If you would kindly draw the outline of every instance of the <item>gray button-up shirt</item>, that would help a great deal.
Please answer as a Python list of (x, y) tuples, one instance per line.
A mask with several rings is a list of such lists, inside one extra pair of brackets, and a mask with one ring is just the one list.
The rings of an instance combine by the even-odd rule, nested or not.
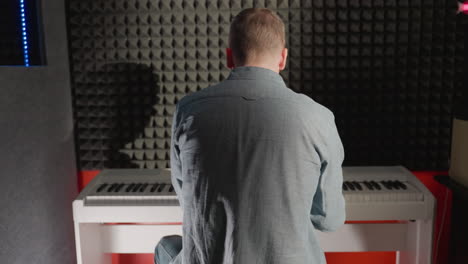
[(173, 262), (188, 264), (298, 264), (326, 263), (324, 256), (313, 230), (330, 231), (337, 229), (345, 221), (345, 205), (342, 193), (342, 164), (344, 153), (331, 111), (304, 95), (296, 93), (287, 88), (280, 75), (267, 69), (255, 67), (239, 67), (234, 69), (225, 81), (185, 97), (179, 102), (173, 121), (171, 155), (172, 180), (183, 210), (183, 250)]

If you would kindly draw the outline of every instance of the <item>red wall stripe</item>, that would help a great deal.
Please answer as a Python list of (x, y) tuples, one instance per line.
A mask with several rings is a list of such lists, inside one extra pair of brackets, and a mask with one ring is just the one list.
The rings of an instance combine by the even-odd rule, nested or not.
[(98, 170), (92, 170), (88, 171), (80, 171), (78, 174), (78, 182), (79, 190), (80, 192), (100, 171)]
[(443, 264), (448, 263), (449, 241), (450, 228), (451, 216), (452, 194), (450, 190), (433, 179), (435, 175), (444, 175), (448, 177), (448, 173), (432, 172), (413, 172), (418, 178), (432, 193), (436, 199), (437, 203), (434, 233), (433, 262), (435, 264)]

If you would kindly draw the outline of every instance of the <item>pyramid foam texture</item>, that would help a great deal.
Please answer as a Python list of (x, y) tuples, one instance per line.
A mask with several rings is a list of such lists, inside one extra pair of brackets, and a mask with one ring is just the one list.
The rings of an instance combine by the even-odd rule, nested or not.
[(69, 0), (69, 35), (74, 96), (77, 150), (81, 169), (97, 169), (111, 167), (165, 168), (169, 166), (169, 150), (171, 122), (176, 103), (185, 95), (199, 90), (226, 78), (229, 72), (224, 63), (230, 20), (243, 9), (250, 7), (266, 7), (278, 12), (286, 24), (289, 53), (289, 65), (282, 75), (288, 86), (295, 91), (306, 94), (333, 110), (346, 152), (346, 165), (386, 165), (401, 164), (415, 170), (446, 169), (449, 155), (453, 101), (462, 85), (461, 81), (463, 58), (456, 55), (464, 53), (462, 29), (467, 20), (455, 14), (456, 6), (451, 1), (433, 0), (246, 0), (163, 0)]

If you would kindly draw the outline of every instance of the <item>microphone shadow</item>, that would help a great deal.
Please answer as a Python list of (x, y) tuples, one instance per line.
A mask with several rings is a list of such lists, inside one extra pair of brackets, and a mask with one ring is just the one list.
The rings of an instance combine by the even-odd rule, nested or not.
[[(99, 71), (98, 81), (103, 83), (101, 92), (106, 96), (100, 98), (106, 98), (107, 106), (99, 111), (109, 111), (101, 114), (106, 117), (105, 128), (100, 129), (104, 152), (103, 165), (106, 168), (142, 168), (134, 161), (138, 159), (144, 159), (143, 155), (146, 149), (151, 149), (154, 147), (144, 145), (136, 142), (136, 139), (142, 138), (146, 127), (151, 127), (151, 117), (155, 115), (155, 106), (160, 100), (159, 94), (160, 90), (159, 81), (159, 76), (155, 74), (154, 69), (147, 65), (135, 63), (113, 63), (102, 66)], [(138, 155), (136, 153), (135, 149), (139, 149)]]

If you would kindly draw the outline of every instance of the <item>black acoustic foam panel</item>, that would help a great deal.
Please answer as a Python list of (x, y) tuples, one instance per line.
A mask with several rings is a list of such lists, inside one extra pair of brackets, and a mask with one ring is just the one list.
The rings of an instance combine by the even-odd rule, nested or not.
[(202, 89), (227, 77), (229, 71), (225, 66), (224, 52), (227, 43), (230, 20), (243, 9), (250, 7), (266, 7), (277, 11), (287, 25), (287, 43), (289, 50), (289, 65), (282, 75), (291, 89), (309, 96), (333, 110), (346, 150), (346, 165), (381, 165), (402, 164), (412, 169), (447, 169), (450, 141), (450, 130), (453, 101), (462, 82), (456, 78), (461, 74), (463, 59), (456, 56), (463, 51), (462, 18), (456, 16), (456, 3), (440, 0), (301, 0), (244, 1), (120, 0), (109, 1), (99, 0), (69, 0), (69, 29), (78, 153), (81, 169), (98, 169), (108, 167), (164, 168), (169, 166), (169, 148), (171, 120), (176, 104), (184, 95)]

